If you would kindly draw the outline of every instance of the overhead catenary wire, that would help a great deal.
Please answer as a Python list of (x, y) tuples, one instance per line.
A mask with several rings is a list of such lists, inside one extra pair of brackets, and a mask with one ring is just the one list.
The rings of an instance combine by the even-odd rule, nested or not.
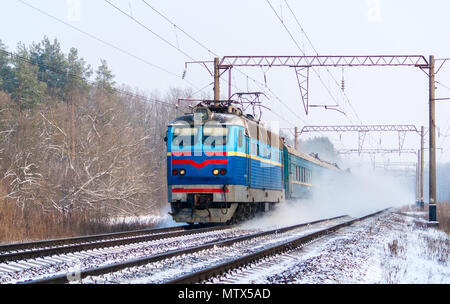
[[(303, 55), (306, 56), (306, 54), (285, 24), (283, 20), (272, 5), (269, 0), (266, 0), (266, 1), (280, 22), (294, 43)], [(312, 69), (321, 82), (324, 87), (327, 91), (332, 99), (333, 99), (335, 103), (339, 105), (339, 103), (333, 95), (330, 90), (325, 84), (317, 71), (313, 68)]]
[[(347, 102), (350, 106), (355, 116), (361, 125), (363, 123), (352, 104), (348, 96), (344, 90), (344, 83), (342, 79), (341, 86), (338, 82), (334, 76), (330, 71), (328, 67), (326, 67), (327, 72), (328, 72), (334, 81), (337, 87), (341, 87), (341, 91), (343, 96), (347, 101)], [(287, 7), (292, 15), (296, 23), (312, 48), (317, 56), (319, 56), (319, 54), (317, 50), (311, 40), (302, 26), (299, 20), (289, 4), (287, 0), (283, 0), (285, 1)], [(349, 120), (349, 121), (353, 123), (350, 118), (346, 116)], [(343, 72), (343, 67), (342, 70)]]
[(147, 1), (143, 0), (142, 1), (142, 2), (154, 11), (168, 22), (172, 24), (175, 28), (179, 30), (193, 41), (199, 45), (206, 50), (206, 51), (215, 56), (219, 56), (211, 50), (210, 49), (195, 38), (180, 27), (163, 14), (158, 10), (148, 3)]
[[(342, 89), (340, 91), (347, 102), (350, 106), (352, 111), (360, 124), (364, 124), (363, 123), (356, 111), (347, 94), (343, 89), (343, 82), (339, 83), (331, 72), (327, 66), (326, 69), (328, 73), (329, 73), (337, 87)], [(305, 37), (317, 56), (319, 56), (318, 52), (311, 40), (302, 26), (299, 20), (289, 4), (287, 0), (284, 0), (285, 4), (292, 15), (301, 32), (302, 32), (302, 37)], [(293, 36), (287, 28), (283, 21), (282, 24), (288, 32), (290, 36), (294, 41), (297, 46), (301, 52), (305, 55), (304, 51), (300, 47)], [(273, 7), (270, 4), (269, 0), (266, 0), (271, 7), (275, 14), (277, 14)], [(354, 122), (346, 114), (346, 118), (352, 123)], [(371, 135), (368, 136), (372, 137)]]
[(126, 16), (131, 19), (145, 29), (167, 44), (181, 53), (187, 57), (192, 60), (195, 60), (192, 56), (188, 54), (180, 48), (173, 44), (169, 41), (157, 33), (135, 18), (109, 1), (110, 0), (104, 0), (104, 1), (117, 10)]
[[(50, 18), (71, 28), (76, 31), (112, 48), (118, 51), (144, 63), (152, 67), (160, 70), (177, 78), (181, 78), (180, 76), (160, 66), (150, 62), (147, 60), (135, 55), (128, 51), (115, 45), (100, 38), (65, 21), (50, 14), (41, 9), (22, 0), (18, 0), (19, 2), (28, 7)], [(130, 92), (115, 88), (116, 90), (126, 94), (140, 97), (149, 101), (164, 103), (163, 101), (149, 99), (146, 97), (137, 95)], [(194, 87), (197, 91), (192, 94), (194, 95), (198, 93), (206, 88), (211, 85), (211, 83), (201, 88), (199, 88), (188, 80), (184, 79), (184, 81)], [(184, 53), (181, 49), (173, 45), (162, 37), (160, 37), (170, 45), (175, 48)], [(186, 53), (189, 58), (193, 58), (192, 57)], [(170, 106), (176, 106), (171, 104), (170, 104)], [(124, 12), (124, 14), (129, 15)], [(147, 30), (151, 31), (150, 29)]]
[[(147, 1), (143, 0), (141, 1), (145, 4), (159, 15), (173, 26), (180, 30), (183, 33), (189, 38), (196, 43), (201, 47), (211, 54), (217, 57), (221, 57), (219, 55), (197, 39), (190, 34), (188, 33), (179, 26), (165, 15), (158, 10), (153, 6), (148, 3)], [(238, 69), (235, 70), (237, 71), (253, 81), (255, 83), (256, 83), (260, 85), (263, 85), (250, 76)], [(274, 97), (286, 106), (287, 105), (283, 103), (279, 97), (274, 94), (272, 90), (265, 85), (265, 86), (271, 93)], [(305, 123), (306, 123), (301, 117), (297, 117), (301, 120)]]
[[(184, 30), (164, 14), (151, 5), (146, 1), (142, 0), (145, 4), (159, 15), (165, 20), (173, 26), (180, 30), (185, 35), (211, 54), (215, 56), (220, 57), (218, 54), (202, 43)], [(104, 0), (109, 4), (131, 19), (132, 19), (137, 23), (145, 28), (155, 34), (155, 33), (142, 23), (114, 5), (110, 1)], [(267, 88), (275, 98), (293, 113), (299, 119), (306, 124), (308, 124), (299, 116), (278, 97), (271, 89), (267, 87)], [(194, 61), (196, 60), (190, 55), (183, 51), (178, 47), (175, 46), (159, 35), (156, 34), (157, 37), (161, 39), (172, 47), (181, 52), (189, 58)], [(255, 83), (261, 84), (256, 80), (238, 69), (235, 70), (251, 79)], [(241, 90), (235, 86), (231, 84), (234, 87), (239, 90)], [(290, 124), (295, 125), (291, 121)], [(278, 118), (281, 116), (277, 114)], [(275, 113), (272, 109), (271, 111)]]
[[(170, 46), (185, 56), (194, 61), (195, 61), (194, 57), (189, 54), (183, 50), (178, 46), (176, 46), (162, 36), (158, 34), (143, 23), (124, 11), (109, 1), (108, 0), (104, 0), (105, 2), (117, 10), (124, 15), (129, 18), (142, 27)], [(175, 23), (171, 22), (169, 19), (165, 19), (167, 20), (173, 25), (177, 27), (178, 28)], [(187, 32), (183, 31), (181, 32), (185, 33)], [(190, 34), (189, 37), (193, 37)], [(182, 79), (184, 79), (184, 73)], [(153, 10), (155, 10), (154, 7)]]
[[(320, 55), (319, 54), (306, 32), (301, 25), (297, 17), (291, 8), (287, 0), (284, 0), (288, 8), (292, 15), (293, 15), (294, 19), (301, 30), (301, 31), (306, 38), (308, 42), (318, 57)], [(353, 106), (344, 90), (342, 90), (342, 93), (345, 98), (350, 106), (358, 121), (362, 124), (362, 122), (359, 116)], [(330, 71), (328, 67), (326, 67), (327, 72), (328, 72), (333, 79), (336, 85), (339, 87), (339, 83), (338, 82)]]
[[(303, 55), (306, 56), (306, 54), (303, 49), (302, 49), (285, 24), (283, 20), (272, 5), (269, 0), (266, 0), (266, 1), (280, 22), (294, 43)], [(332, 99), (339, 105), (339, 104), (336, 99), (333, 95), (330, 90), (324, 83), (322, 79), (315, 69), (313, 67), (313, 70), (321, 82), (324, 87), (327, 91)], [(351, 121), (349, 117), (346, 114), (345, 116)], [(308, 39), (310, 42), (309, 38)]]
[[(181, 80), (181, 76), (147, 60), (113, 44), (98, 37), (69, 23), (46, 12), (37, 7), (26, 2), (22, 0), (16, 0), (24, 5), (32, 9), (37, 11), (42, 14), (77, 31), (89, 37), (118, 51), (137, 60), (146, 64), (147, 65), (157, 69), (177, 78)], [(184, 78), (185, 82), (192, 86), (196, 89), (199, 87)]]
[[(81, 80), (91, 85), (95, 85), (95, 82), (75, 74), (69, 73), (65, 71), (58, 70), (51, 66), (45, 64), (33, 62), (33, 61), (23, 56), (9, 52), (5, 50), (0, 49), (0, 52), (5, 54), (13, 58), (13, 57), (20, 60), (28, 63), (32, 65), (38, 66), (52, 72), (60, 75), (64, 75)], [(116, 87), (114, 90), (122, 94), (132, 97), (136, 97), (152, 103), (157, 103), (168, 106), (173, 107), (177, 107), (177, 105), (172, 103), (145, 96), (138, 94)]]

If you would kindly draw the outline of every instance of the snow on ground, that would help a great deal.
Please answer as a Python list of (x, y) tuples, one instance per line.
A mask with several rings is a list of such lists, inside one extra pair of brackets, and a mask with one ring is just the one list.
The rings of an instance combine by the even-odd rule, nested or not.
[(403, 214), (395, 211), (391, 211), (348, 227), (292, 252), (287, 255), (274, 257), (270, 262), (257, 267), (235, 283), (275, 283), (314, 284), (318, 283), (345, 284), (405, 284), (426, 284), (430, 283), (441, 284), (450, 284), (450, 265), (449, 260), (450, 236), (443, 232), (434, 228), (427, 228), (419, 217), (423, 213)]
[(145, 225), (151, 226), (156, 228), (160, 228), (176, 226), (184, 225), (187, 223), (179, 223), (175, 222), (169, 214), (170, 208), (169, 204), (161, 210), (159, 215), (136, 216), (120, 217), (113, 218), (108, 221), (111, 225), (123, 223), (127, 223)]

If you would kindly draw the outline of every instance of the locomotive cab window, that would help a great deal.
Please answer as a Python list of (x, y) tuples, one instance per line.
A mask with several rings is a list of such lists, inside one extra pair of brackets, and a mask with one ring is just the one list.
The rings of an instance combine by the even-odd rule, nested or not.
[(173, 146), (178, 146), (181, 148), (184, 146), (190, 146), (195, 145), (198, 139), (199, 130), (198, 128), (182, 127), (175, 127), (173, 130), (173, 137), (172, 142)]
[(229, 129), (226, 127), (211, 127), (205, 126), (203, 130), (203, 145), (205, 145), (213, 147), (218, 146), (225, 145), (227, 144), (228, 136)]

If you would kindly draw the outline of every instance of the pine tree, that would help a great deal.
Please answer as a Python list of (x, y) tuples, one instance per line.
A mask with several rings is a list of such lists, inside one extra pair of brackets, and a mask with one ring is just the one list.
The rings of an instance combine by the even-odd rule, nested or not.
[(19, 43), (17, 53), (13, 60), (14, 66), (12, 70), (12, 79), (11, 83), (13, 87), (9, 89), (12, 99), (16, 101), (19, 105), (21, 110), (26, 109), (30, 109), (43, 100), (45, 96), (45, 92), (47, 87), (46, 83), (39, 81), (38, 76), (38, 67), (30, 63), (29, 53), (24, 45)]
[(110, 93), (114, 93), (114, 87), (115, 83), (113, 80), (115, 76), (112, 74), (111, 70), (109, 70), (106, 60), (101, 59), (101, 65), (97, 68), (96, 73), (97, 77), (96, 75), (95, 83), (97, 87), (103, 90), (107, 93), (112, 94)]
[(74, 48), (71, 48), (69, 53), (67, 57), (67, 72), (68, 76), (65, 88), (66, 93), (69, 93), (75, 90), (77, 90), (81, 92), (86, 91), (89, 87), (88, 79), (92, 76), (92, 70), (91, 66), (87, 64), (83, 58), (79, 58), (78, 54), (78, 50)]
[(3, 44), (1, 40), (0, 41), (0, 90), (8, 91), (8, 85), (11, 81), (12, 77), (12, 70), (11, 63), (10, 54), (7, 50), (6, 46)]
[(47, 84), (47, 90), (49, 94), (60, 98), (64, 98), (64, 89), (67, 85), (68, 77), (68, 63), (64, 54), (61, 50), (60, 42), (55, 38), (52, 44), (46, 35), (41, 42), (37, 44), (34, 42), (30, 48), (30, 59), (32, 63), (38, 67), (38, 79)]

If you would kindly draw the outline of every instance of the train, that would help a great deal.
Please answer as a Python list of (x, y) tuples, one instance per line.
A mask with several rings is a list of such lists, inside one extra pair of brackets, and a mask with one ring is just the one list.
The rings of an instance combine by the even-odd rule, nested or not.
[(208, 224), (219, 223), (233, 224), (253, 218), (256, 214), (271, 210), (278, 204), (287, 200), (303, 199), (311, 197), (313, 191), (317, 191), (315, 184), (325, 172), (336, 174), (341, 171), (338, 166), (320, 159), (317, 154), (308, 155), (297, 151), (286, 144), (284, 139), (264, 126), (262, 122), (255, 119), (253, 115), (245, 114), (242, 109), (231, 103), (222, 103), (203, 101), (193, 107), (192, 112), (175, 118), (169, 123), (165, 140), (167, 144), (167, 179), (168, 199), (171, 209), (169, 213), (176, 222)]

